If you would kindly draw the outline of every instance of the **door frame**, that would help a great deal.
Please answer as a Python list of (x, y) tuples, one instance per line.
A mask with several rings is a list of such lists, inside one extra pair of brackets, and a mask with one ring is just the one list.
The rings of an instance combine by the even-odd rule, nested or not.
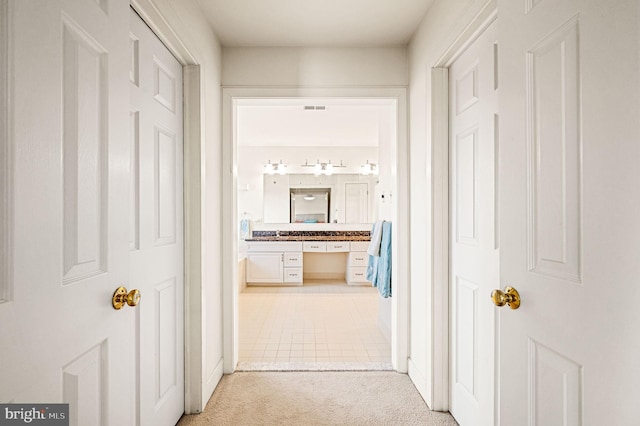
[(183, 67), (183, 108), (184, 178), (183, 186), (184, 218), (184, 308), (185, 393), (184, 397), (186, 414), (198, 413), (202, 411), (211, 392), (203, 392), (204, 379), (203, 346), (202, 342), (204, 313), (201, 308), (202, 292), (202, 220), (201, 216), (202, 206), (201, 202), (203, 190), (201, 184), (204, 171), (201, 166), (202, 141), (201, 126), (204, 115), (201, 100), (203, 84), (199, 57), (185, 43), (168, 22), (151, 0), (130, 0), (130, 5), (174, 56)]
[[(449, 291), (450, 287), (449, 204), (449, 85), (448, 71), (451, 65), (498, 17), (497, 0), (489, 0), (453, 41), (444, 51), (431, 69), (431, 92), (432, 186), (432, 238), (433, 290), (431, 303), (433, 331), (432, 394), (431, 409), (438, 411), (448, 411), (450, 396), (450, 306)], [(498, 408), (499, 388), (495, 387), (495, 403)], [(498, 354), (496, 350), (496, 381), (499, 374), (497, 367)]]
[(407, 89), (400, 87), (362, 87), (340, 88), (278, 87), (223, 87), (222, 100), (222, 142), (223, 174), (222, 193), (223, 199), (221, 240), (226, 242), (227, 250), (222, 250), (223, 288), (223, 320), (224, 374), (234, 373), (237, 364), (239, 351), (238, 338), (239, 310), (238, 303), (238, 270), (237, 177), (236, 109), (238, 103), (248, 99), (283, 98), (340, 98), (383, 99), (395, 104), (396, 110), (395, 148), (396, 160), (392, 167), (396, 172), (391, 195), (395, 199), (393, 245), (394, 254), (392, 261), (392, 280), (395, 284), (391, 318), (392, 338), (392, 364), (394, 369), (402, 374), (408, 372), (409, 336), (409, 237), (409, 225), (408, 123)]

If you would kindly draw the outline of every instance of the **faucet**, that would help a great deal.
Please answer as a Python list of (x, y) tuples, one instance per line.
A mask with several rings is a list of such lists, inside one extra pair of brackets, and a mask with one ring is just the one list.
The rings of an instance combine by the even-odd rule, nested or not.
[(280, 230), (277, 230), (276, 233), (276, 237), (279, 238), (280, 236)]

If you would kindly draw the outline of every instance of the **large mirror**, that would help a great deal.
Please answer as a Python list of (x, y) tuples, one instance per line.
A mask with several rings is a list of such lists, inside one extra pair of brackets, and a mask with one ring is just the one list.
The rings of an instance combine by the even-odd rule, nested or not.
[(346, 174), (335, 174), (328, 176), (317, 176), (310, 174), (291, 174), (287, 175), (264, 175), (263, 210), (264, 223), (280, 224), (285, 223), (372, 223), (376, 217), (375, 206), (375, 186), (377, 182), (377, 176), (372, 175)]

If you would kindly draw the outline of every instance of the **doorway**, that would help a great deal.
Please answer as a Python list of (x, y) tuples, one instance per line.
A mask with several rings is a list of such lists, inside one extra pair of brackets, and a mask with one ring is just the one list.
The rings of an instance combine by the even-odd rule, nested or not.
[[(347, 102), (349, 99), (376, 98), (379, 103), (385, 103), (390, 107), (389, 119), (395, 124), (387, 136), (392, 142), (389, 169), (395, 171), (384, 184), (380, 195), (387, 194), (387, 199), (382, 211), (393, 223), (398, 225), (394, 234), (393, 248), (395, 253), (399, 250), (406, 255), (405, 222), (402, 218), (407, 209), (401, 210), (395, 204), (395, 199), (400, 203), (406, 202), (404, 191), (407, 177), (404, 172), (406, 159), (406, 108), (404, 104), (406, 97), (405, 91), (398, 89), (364, 89), (354, 96), (353, 90), (333, 89), (247, 89), (229, 88), (223, 90), (223, 157), (231, 166), (229, 171), (224, 176), (224, 191), (226, 208), (223, 213), (225, 239), (233, 246), (233, 250), (225, 251), (224, 291), (225, 319), (225, 372), (229, 373), (235, 370), (238, 362), (239, 350), (238, 241), (237, 225), (238, 221), (238, 170), (239, 162), (237, 141), (239, 130), (237, 109), (254, 103), (258, 100), (268, 98), (272, 100), (283, 99), (289, 101), (293, 98), (301, 102), (305, 99), (318, 99)], [(406, 258), (399, 255), (394, 258), (393, 268), (394, 274), (394, 297), (387, 301), (390, 312), (389, 319), (391, 334), (392, 355), (391, 360), (393, 368), (399, 371), (406, 371), (407, 353), (407, 327), (406, 284), (405, 269), (401, 266)], [(401, 167), (397, 167), (397, 162), (401, 162)]]
[[(363, 279), (349, 279), (357, 268), (363, 277), (366, 264), (355, 264), (354, 255), (364, 256), (363, 241), (355, 241), (370, 233), (373, 219), (378, 216), (378, 203), (370, 202), (378, 186), (389, 180), (391, 105), (376, 100), (302, 98), (298, 99), (249, 99), (237, 107), (238, 187), (237, 210), (243, 214), (237, 219), (251, 225), (248, 238), (239, 240), (239, 269), (245, 263), (246, 281), (239, 282), (239, 370), (266, 369), (391, 369), (390, 330), (391, 306), (378, 298), (376, 289)], [(251, 230), (257, 239), (274, 232), (280, 236), (268, 242), (252, 239)], [(351, 188), (355, 186), (365, 188), (354, 194)]]

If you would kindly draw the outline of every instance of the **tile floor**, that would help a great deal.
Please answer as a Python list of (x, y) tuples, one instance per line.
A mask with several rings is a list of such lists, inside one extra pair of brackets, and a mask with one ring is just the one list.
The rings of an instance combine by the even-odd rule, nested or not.
[(368, 286), (350, 286), (343, 282), (317, 281), (306, 281), (302, 287), (247, 287), (239, 296), (239, 366), (255, 363), (297, 364), (304, 363), (341, 363), (366, 365), (370, 363), (390, 363), (390, 345), (378, 326), (378, 291)]

